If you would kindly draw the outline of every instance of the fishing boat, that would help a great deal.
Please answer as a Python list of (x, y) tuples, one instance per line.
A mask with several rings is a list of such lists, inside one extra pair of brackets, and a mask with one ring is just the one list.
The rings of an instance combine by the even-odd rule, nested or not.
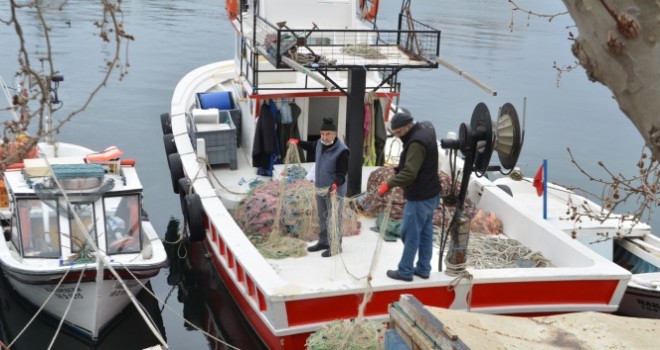
[[(99, 153), (79, 145), (59, 142), (48, 136), (47, 142), (40, 142), (10, 165), (3, 164), (0, 217), (5, 239), (0, 244), (0, 264), (11, 286), (24, 298), (56, 319), (62, 320), (74, 330), (94, 342), (102, 336), (106, 327), (135, 297), (150, 277), (156, 276), (168, 261), (164, 247), (142, 207), (143, 188), (137, 173), (134, 160), (120, 158), (124, 152), (113, 146)], [(9, 147), (1, 146), (7, 152), (2, 157), (9, 157), (28, 145), (27, 139), (17, 137)], [(8, 111), (15, 111), (10, 98)], [(138, 311), (142, 313), (141, 305), (137, 304)]]
[(504, 187), (511, 193), (512, 197), (528, 210), (528, 215), (545, 216), (545, 220), (606, 258), (629, 270), (633, 274), (617, 312), (629, 316), (660, 319), (660, 238), (653, 234), (648, 224), (630, 220), (619, 214), (606, 212), (601, 206), (565, 187), (547, 182), (545, 193), (541, 193), (545, 200), (541, 197), (533, 185), (535, 179), (527, 178), (516, 180), (510, 177), (502, 177), (493, 181), (496, 185)]
[[(347, 180), (349, 196), (358, 196), (368, 190), (370, 176), (382, 169), (380, 162), (364, 164), (364, 146), (366, 109), (375, 112), (370, 132), (385, 126), (398, 101), (400, 85), (397, 74), (403, 69), (455, 67), (439, 57), (440, 31), (411, 18), (409, 1), (403, 1), (396, 28), (391, 31), (375, 25), (379, 13), (377, 0), (287, 1), (227, 1), (230, 22), (236, 32), (234, 59), (212, 63), (192, 70), (179, 81), (173, 93), (170, 111), (159, 116), (174, 190), (180, 196), (189, 239), (205, 246), (206, 254), (239, 308), (266, 346), (272, 349), (302, 349), (309, 335), (334, 320), (356, 319), (360, 302), (368, 299), (363, 315), (368, 319), (385, 321), (388, 317), (388, 305), (405, 293), (413, 295), (426, 305), (484, 313), (515, 315), (542, 315), (581, 311), (616, 312), (631, 273), (582, 245), (542, 218), (530, 215), (521, 205), (484, 176), (495, 148), (505, 168), (514, 168), (522, 143), (517, 113), (509, 103), (501, 107), (497, 122), (492, 124), (487, 105), (478, 104), (469, 125), (461, 124), (457, 140), (441, 139), (440, 169), (463, 179), (456, 212), (458, 219), (468, 199), (479, 209), (496, 215), (503, 224), (503, 233), (494, 238), (515, 240), (551, 261), (551, 267), (535, 268), (524, 259), (506, 268), (471, 268), (448, 271), (448, 262), (461, 262), (460, 239), (466, 239), (465, 230), (450, 226), (451, 243), (444, 260), (435, 252), (431, 265), (440, 267), (426, 279), (416, 278), (411, 282), (389, 279), (385, 271), (394, 268), (404, 249), (400, 241), (384, 242), (380, 234), (369, 229), (377, 225), (374, 217), (358, 215), (358, 234), (343, 237), (342, 252), (327, 259), (316, 254), (280, 259), (263, 256), (239, 225), (235, 210), (257, 183), (281, 179), (285, 165), (262, 166), (252, 157), (262, 151), (254, 136), (264, 131), (262, 123), (270, 122), (266, 132), (273, 133), (283, 106), (293, 119), (278, 131), (292, 133), (277, 137), (285, 140), (299, 132), (299, 140), (317, 140), (323, 116), (336, 120), (339, 138), (345, 140), (351, 152)], [(451, 151), (469, 154), (461, 170)], [(392, 138), (386, 139), (382, 154), (386, 156)], [(314, 168), (309, 157), (301, 164), (306, 169)]]

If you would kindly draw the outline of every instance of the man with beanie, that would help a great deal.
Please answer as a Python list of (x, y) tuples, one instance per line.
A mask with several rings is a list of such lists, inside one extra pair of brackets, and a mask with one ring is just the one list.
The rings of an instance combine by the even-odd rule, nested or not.
[[(397, 270), (387, 270), (387, 276), (393, 279), (411, 282), (414, 274), (424, 279), (429, 278), (431, 271), (430, 263), (433, 251), (433, 214), (439, 203), (440, 197), (440, 180), (438, 174), (438, 150), (435, 131), (432, 124), (428, 122), (415, 123), (409, 112), (405, 111), (394, 114), (390, 123), (391, 130), (393, 135), (400, 138), (403, 143), (403, 149), (400, 155), (399, 164), (395, 169), (396, 175), (386, 182), (382, 182), (378, 192), (382, 196), (394, 187), (402, 187), (406, 201), (401, 226), (401, 239), (404, 245), (404, 249)], [(416, 266), (414, 259), (418, 254)]]
[[(329, 257), (335, 252), (331, 252), (331, 238), (328, 234), (329, 209), (331, 196), (338, 194), (338, 210), (343, 207), (341, 199), (345, 194), (347, 189), (346, 178), (349, 160), (349, 149), (342, 141), (337, 138), (337, 128), (333, 119), (324, 117), (320, 132), (320, 139), (312, 142), (303, 141), (296, 139), (291, 139), (287, 142), (293, 142), (309, 152), (315, 152), (315, 188), (328, 188), (327, 194), (317, 195), (316, 199), (320, 232), (318, 242), (306, 249), (310, 252), (324, 250), (321, 257)], [(338, 236), (338, 252), (341, 252), (341, 212), (340, 210)]]

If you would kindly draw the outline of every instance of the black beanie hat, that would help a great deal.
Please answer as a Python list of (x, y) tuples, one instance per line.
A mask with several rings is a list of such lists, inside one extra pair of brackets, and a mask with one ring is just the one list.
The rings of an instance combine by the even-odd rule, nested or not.
[(332, 118), (323, 118), (323, 122), (321, 127), (320, 130), (323, 131), (332, 131), (336, 132), (337, 130), (337, 128)]
[(398, 129), (409, 124), (413, 122), (413, 119), (409, 112), (405, 111), (395, 113), (390, 122), (390, 126), (392, 130), (397, 129)]

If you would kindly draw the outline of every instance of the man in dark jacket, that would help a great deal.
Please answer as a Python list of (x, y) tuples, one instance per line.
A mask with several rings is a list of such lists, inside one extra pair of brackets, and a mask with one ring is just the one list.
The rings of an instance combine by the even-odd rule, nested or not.
[[(337, 138), (337, 128), (333, 119), (324, 117), (320, 132), (321, 137), (318, 141), (308, 142), (290, 138), (289, 142), (295, 143), (308, 152), (315, 152), (315, 185), (316, 189), (328, 188), (328, 194), (316, 195), (320, 232), (318, 242), (306, 249), (310, 252), (324, 250), (321, 257), (329, 257), (334, 253), (341, 253), (341, 224), (342, 218), (341, 214), (342, 200), (347, 190), (346, 177), (348, 171), (349, 149), (342, 141)], [(331, 245), (333, 237), (329, 236), (328, 231), (330, 200), (334, 194), (339, 195), (338, 208), (333, 208), (340, 211), (338, 217), (338, 242), (336, 242), (335, 251), (331, 251)]]
[[(403, 187), (406, 201), (401, 227), (401, 239), (404, 244), (404, 249), (397, 270), (388, 270), (386, 275), (390, 278), (409, 282), (413, 280), (413, 274), (425, 279), (430, 277), (431, 267), (430, 263), (433, 251), (433, 214), (439, 203), (440, 195), (440, 182), (438, 174), (438, 150), (435, 132), (431, 122), (415, 123), (411, 115), (405, 111), (394, 114), (390, 124), (393, 134), (402, 140), (403, 146), (395, 176), (386, 182), (382, 182), (378, 192), (382, 196), (392, 188), (397, 187)], [(416, 254), (418, 258), (415, 266), (415, 260)]]

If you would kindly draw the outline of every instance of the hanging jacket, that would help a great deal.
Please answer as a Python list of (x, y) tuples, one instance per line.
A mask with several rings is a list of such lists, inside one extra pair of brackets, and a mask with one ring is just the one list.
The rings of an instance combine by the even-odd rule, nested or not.
[(275, 128), (274, 118), (271, 112), (270, 106), (265, 102), (263, 102), (260, 109), (260, 114), (258, 119), (255, 132), (252, 153), (252, 163), (253, 167), (264, 168), (270, 168), (271, 164), (271, 158), (275, 152), (276, 148), (276, 141), (274, 132)]

